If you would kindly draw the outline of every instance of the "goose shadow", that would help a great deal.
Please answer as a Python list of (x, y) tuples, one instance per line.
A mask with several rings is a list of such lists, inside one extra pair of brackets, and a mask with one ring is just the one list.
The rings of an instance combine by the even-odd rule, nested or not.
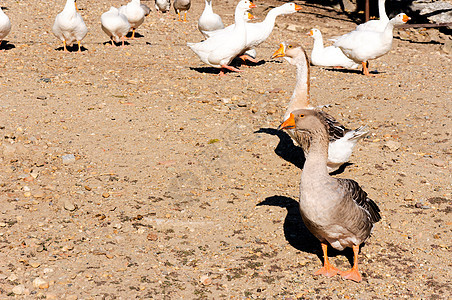
[[(74, 44), (70, 46), (66, 46), (68, 52), (78, 52), (78, 45), (76, 44)], [(87, 51), (89, 50), (82, 45), (81, 46), (80, 51), (83, 52)], [(55, 49), (57, 51), (64, 51), (64, 47), (62, 46)]]
[[(334, 68), (328, 67), (324, 69), (330, 71), (335, 72), (349, 74), (362, 74), (362, 71), (358, 69), (354, 69), (338, 68)], [(371, 71), (370, 71), (371, 73), (373, 72)]]
[[(208, 67), (189, 67), (189, 69), (195, 71), (199, 73), (212, 74), (214, 74), (219, 75), (221, 70), (220, 68)], [(225, 69), (227, 70), (223, 70), (225, 74), (230, 73), (236, 74), (238, 78), (241, 74), (241, 72), (236, 72), (232, 71)]]
[[(140, 32), (135, 31), (135, 35), (134, 38), (141, 38), (145, 36), (139, 33)], [(132, 35), (132, 31), (131, 30), (128, 34), (127, 32), (126, 38), (127, 38), (131, 39)]]
[(288, 243), (294, 248), (303, 252), (311, 253), (316, 255), (320, 258), (322, 257), (322, 253), (319, 240), (314, 236), (310, 232), (305, 225), (300, 214), (298, 202), (292, 198), (276, 195), (274, 196), (268, 197), (263, 201), (257, 204), (256, 206), (272, 206), (284, 208), (287, 210), (287, 214), (284, 220), (283, 227), (284, 236)]
[(231, 65), (232, 65), (236, 67), (244, 66), (247, 67), (253, 67), (263, 65), (267, 62), (266, 61), (262, 59), (257, 62), (256, 63), (248, 60), (244, 61), (241, 58), (237, 57), (236, 58), (235, 57), (231, 63)]
[[(231, 62), (229, 65), (237, 68), (242, 66), (249, 67), (259, 66), (265, 64), (266, 62), (265, 60), (261, 60), (256, 63), (249, 61), (244, 61), (238, 57), (235, 57)], [(190, 70), (193, 70), (199, 73), (214, 74), (219, 74), (221, 70), (220, 68), (208, 67), (190, 67)], [(237, 73), (239, 77), (240, 76), (240, 72), (235, 72), (227, 69), (223, 69), (224, 73)], [(242, 69), (240, 70), (244, 71), (247, 69)]]
[[(111, 46), (111, 47), (113, 46), (112, 44), (113, 42), (114, 46), (119, 47), (122, 46), (122, 42), (115, 42), (111, 40), (101, 43), (105, 46)], [(127, 41), (124, 41), (124, 46), (127, 46), (131, 44)]]
[[(363, 75), (363, 74), (362, 70), (356, 69), (337, 68), (326, 68), (324, 69), (333, 72), (335, 72), (349, 74), (354, 74)], [(380, 71), (376, 70), (369, 70), (369, 73), (377, 75), (378, 74), (384, 74), (388, 72)]]
[(274, 151), (277, 155), (286, 161), (294, 165), (300, 169), (303, 169), (304, 164), (305, 160), (305, 156), (303, 151), (301, 147), (297, 146), (293, 143), (292, 139), (286, 132), (272, 128), (261, 128), (253, 133), (265, 133), (271, 135), (277, 136), (279, 138), (279, 142)]
[[(300, 213), (298, 201), (288, 197), (276, 195), (274, 196), (268, 197), (263, 201), (257, 204), (256, 206), (272, 206), (284, 208), (287, 210), (287, 214), (284, 220), (283, 226), (283, 230), (286, 241), (293, 247), (298, 250), (307, 253), (315, 254), (319, 259), (323, 261), (323, 254), (320, 242), (308, 229), (304, 223)], [(328, 248), (328, 257), (345, 256), (351, 266), (353, 263), (353, 252), (351, 248), (347, 248), (342, 251), (338, 251), (330, 246)]]
[(14, 48), (15, 48), (17, 47), (13, 44), (9, 43), (9, 41), (3, 40), (4, 41), (0, 41), (0, 50), (6, 50), (6, 51), (10, 50)]

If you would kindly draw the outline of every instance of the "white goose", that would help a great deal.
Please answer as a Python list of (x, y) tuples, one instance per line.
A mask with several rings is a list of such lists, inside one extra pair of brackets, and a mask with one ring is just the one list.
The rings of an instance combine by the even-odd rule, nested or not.
[(337, 47), (333, 46), (324, 47), (322, 34), (319, 30), (314, 28), (308, 33), (314, 40), (313, 48), (311, 54), (311, 63), (316, 66), (333, 67), (339, 67), (355, 69), (360, 66), (352, 60), (345, 56), (341, 49)]
[[(301, 10), (301, 6), (297, 5), (293, 3), (286, 3), (269, 11), (264, 21), (257, 23), (246, 23), (246, 31), (247, 39), (246, 44), (243, 50), (240, 54), (240, 58), (251, 61), (256, 63), (259, 62), (255, 59), (257, 54), (254, 48), (264, 42), (270, 35), (274, 27), (277, 16), (281, 15), (294, 13), (297, 11)], [(207, 35), (211, 36), (223, 31), (219, 30), (218, 31), (208, 32)], [(226, 30), (230, 30), (230, 25), (224, 29)]]
[[(272, 58), (283, 57), (291, 64), (296, 66), (297, 71), (296, 78), (296, 85), (283, 119), (285, 122), (290, 116), (291, 112), (298, 109), (317, 109), (310, 104), (310, 77), (309, 60), (304, 49), (301, 45), (282, 42), (280, 47), (272, 56)], [(348, 161), (357, 142), (368, 133), (365, 126), (352, 130), (347, 129), (339, 123), (331, 116), (324, 112), (317, 110), (324, 120), (328, 125), (329, 136), (328, 157), (328, 173), (336, 171), (340, 166)], [(307, 140), (302, 136), (298, 136), (296, 131), (288, 130), (289, 135), (304, 148), (303, 144)]]
[(224, 29), (224, 25), (220, 16), (217, 14), (213, 12), (212, 4), (212, 0), (205, 0), (205, 7), (203, 11), (203, 12), (198, 20), (198, 30), (207, 38), (208, 36), (203, 32), (207, 32)]
[(383, 32), (385, 28), (390, 19), (389, 18), (386, 13), (385, 6), (385, 1), (387, 0), (378, 0), (379, 18), (379, 20), (370, 20), (364, 23), (357, 26), (355, 30), (362, 31), (368, 31), (368, 30), (372, 31)]
[(132, 30), (132, 34), (131, 39), (135, 39), (135, 32), (138, 27), (144, 22), (144, 20), (146, 13), (146, 9), (144, 9), (140, 2), (140, 0), (131, 0), (128, 4), (124, 5), (119, 8), (119, 12), (127, 17), (128, 21), (130, 24)]
[(240, 72), (240, 70), (229, 65), (233, 58), (243, 51), (246, 43), (246, 34), (245, 21), (243, 18), (243, 14), (250, 9), (257, 6), (248, 0), (240, 0), (235, 9), (235, 23), (232, 30), (219, 33), (199, 43), (187, 43), (188, 47), (197, 54), (200, 59), (205, 63), (216, 68), (221, 68), (220, 75), (224, 75), (224, 69), (228, 69), (236, 72)]
[[(233, 30), (234, 28), (234, 24), (227, 26), (226, 28), (213, 31), (202, 31), (203, 35), (207, 38), (211, 37), (212, 36), (221, 32), (229, 32)], [(249, 50), (248, 50), (243, 54), (254, 59), (256, 58), (257, 53), (255, 49), (251, 49)], [(255, 16), (248, 12), (245, 12), (243, 16), (245, 22), (255, 19)]]
[(403, 24), (411, 19), (405, 14), (401, 13), (390, 20), (387, 24), (383, 32), (379, 32), (367, 30), (360, 31), (355, 30), (337, 38), (334, 46), (339, 47), (347, 57), (351, 59), (357, 63), (361, 63), (363, 67), (363, 75), (371, 76), (368, 69), (368, 61), (382, 56), (391, 50), (393, 39), (393, 31), (394, 25)]
[(165, 13), (169, 11), (170, 10), (171, 2), (170, 0), (155, 0), (155, 6), (156, 10), (162, 13)]
[[(278, 7), (271, 9), (265, 17), (264, 21), (257, 23), (246, 23), (246, 29), (247, 39), (245, 47), (243, 53), (256, 47), (265, 41), (270, 35), (273, 30), (275, 23), (277, 17), (281, 15), (294, 13), (302, 9), (302, 7), (293, 3), (287, 3)], [(258, 61), (246, 54), (241, 55), (242, 60), (249, 60), (253, 62), (257, 62)]]
[(3, 40), (9, 33), (11, 29), (11, 23), (9, 18), (3, 11), (0, 6), (0, 47)]
[(83, 20), (82, 16), (77, 12), (76, 1), (74, 0), (67, 0), (64, 9), (56, 16), (55, 21), (53, 25), (52, 30), (56, 37), (60, 39), (63, 43), (63, 47), (65, 52), (67, 52), (66, 45), (71, 45), (75, 42), (79, 43), (78, 44), (78, 52), (81, 52), (81, 40), (87, 35), (88, 29)]
[(101, 27), (104, 32), (110, 37), (112, 46), (115, 44), (113, 42), (119, 43), (121, 41), (123, 47), (125, 38), (131, 27), (126, 16), (120, 13), (118, 9), (112, 6), (109, 11), (106, 12), (101, 15)]

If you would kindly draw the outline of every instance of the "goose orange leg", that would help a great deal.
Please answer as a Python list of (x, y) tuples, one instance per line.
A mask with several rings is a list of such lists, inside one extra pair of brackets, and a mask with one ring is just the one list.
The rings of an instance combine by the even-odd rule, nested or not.
[(340, 272), (340, 275), (345, 279), (352, 280), (356, 282), (360, 282), (362, 279), (362, 278), (358, 270), (358, 261), (359, 245), (355, 245), (353, 246), (354, 258), (354, 263), (352, 269), (351, 269), (347, 271)]
[(374, 77), (376, 76), (374, 74), (370, 74), (368, 67), (369, 63), (366, 61), (367, 62), (362, 62), (363, 70), (363, 74), (367, 76)]
[(243, 70), (238, 69), (234, 67), (233, 67), (225, 64), (221, 65), (221, 70), (219, 75), (222, 76), (226, 75), (224, 73), (224, 69), (226, 69), (236, 72), (243, 72)]
[(324, 243), (321, 243), (322, 248), (323, 252), (324, 260), (324, 266), (319, 270), (314, 273), (314, 275), (324, 275), (328, 277), (331, 277), (336, 275), (337, 273), (338, 275), (339, 270), (330, 264), (328, 258), (327, 253), (327, 249), (328, 245)]
[(259, 61), (246, 54), (244, 54), (238, 57), (243, 60), (245, 62), (247, 60), (248, 60), (254, 63), (258, 63)]
[(66, 42), (64, 39), (63, 44), (64, 52), (68, 52), (66, 44)]
[(78, 45), (78, 51), (80, 54), (81, 50), (81, 42), (79, 41), (77, 41)]

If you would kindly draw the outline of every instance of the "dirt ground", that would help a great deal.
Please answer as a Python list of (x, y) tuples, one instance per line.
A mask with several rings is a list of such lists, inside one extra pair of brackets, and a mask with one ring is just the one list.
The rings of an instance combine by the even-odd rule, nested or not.
[[(0, 55), (1, 72), (0, 131), (0, 299), (402, 299), (448, 299), (451, 294), (451, 126), (451, 56), (442, 50), (442, 44), (428, 37), (449, 38), (433, 29), (397, 30), (392, 52), (370, 63), (370, 68), (380, 73), (372, 79), (355, 72), (311, 67), (311, 98), (350, 129), (366, 124), (371, 128), (369, 135), (357, 145), (349, 165), (335, 177), (354, 178), (381, 207), (382, 217), (359, 257), (363, 281), (359, 283), (312, 275), (322, 264), (320, 243), (304, 228), (297, 207), (301, 167), (297, 149), (285, 133), (276, 131), (295, 84), (295, 68), (282, 59), (268, 59), (282, 41), (298, 41), (310, 51), (313, 42), (306, 34), (313, 26), (322, 30), (326, 38), (352, 30), (356, 24), (334, 9), (306, 4), (300, 13), (278, 17), (277, 26), (268, 40), (257, 48), (259, 64), (219, 78), (218, 71), (205, 66), (185, 44), (202, 40), (196, 23), (205, 5), (194, 0), (186, 23), (176, 22), (174, 12), (161, 16), (154, 9), (137, 32), (141, 35), (124, 48), (103, 45), (109, 39), (100, 29), (100, 15), (112, 5), (119, 6), (124, 1), (77, 1), (89, 30), (82, 53), (64, 53), (50, 29), (65, 1), (2, 1), (14, 26)], [(214, 1), (214, 10), (230, 25), (235, 1)], [(350, 252), (331, 252), (331, 262), (344, 270), (349, 268)], [(259, 0), (253, 12), (262, 21), (269, 7), (283, 2)]]

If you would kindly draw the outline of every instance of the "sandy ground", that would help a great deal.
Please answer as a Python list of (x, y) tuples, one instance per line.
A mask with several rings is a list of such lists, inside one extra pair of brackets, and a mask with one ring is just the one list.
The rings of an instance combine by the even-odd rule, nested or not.
[[(205, 67), (185, 44), (202, 40), (195, 24), (205, 5), (195, 0), (186, 23), (175, 22), (175, 13), (161, 17), (154, 10), (137, 32), (141, 35), (124, 49), (103, 45), (108, 39), (99, 26), (101, 13), (124, 2), (78, 1), (89, 32), (83, 43), (83, 53), (64, 53), (50, 29), (55, 16), (63, 8), (63, 1), (2, 1), (14, 26), (1, 55), (0, 150), (0, 299), (277, 299), (446, 299), (450, 297), (451, 251), (451, 56), (442, 51), (442, 45), (424, 36), (433, 35), (448, 39), (434, 30), (397, 30), (393, 51), (369, 65), (378, 72), (376, 78), (367, 78), (357, 72), (311, 68), (312, 98), (349, 128), (367, 124), (372, 131), (356, 148), (349, 164), (337, 177), (356, 179), (381, 208), (383, 217), (359, 255), (362, 283), (313, 276), (322, 263), (320, 244), (303, 226), (297, 207), (300, 168), (299, 151), (285, 133), (276, 131), (295, 83), (295, 68), (282, 60), (269, 60), (281, 40), (297, 41), (310, 50), (313, 42), (306, 34), (311, 27), (319, 27), (327, 38), (353, 29), (355, 24), (331, 9), (309, 6), (297, 14), (279, 17), (271, 37), (257, 49), (259, 64), (220, 78), (217, 70)], [(230, 24), (235, 1), (216, 1), (213, 8)], [(350, 251), (331, 253), (333, 264), (344, 270), (349, 268)], [(262, 20), (271, 4), (278, 5), (282, 2), (260, 1), (253, 13)]]

